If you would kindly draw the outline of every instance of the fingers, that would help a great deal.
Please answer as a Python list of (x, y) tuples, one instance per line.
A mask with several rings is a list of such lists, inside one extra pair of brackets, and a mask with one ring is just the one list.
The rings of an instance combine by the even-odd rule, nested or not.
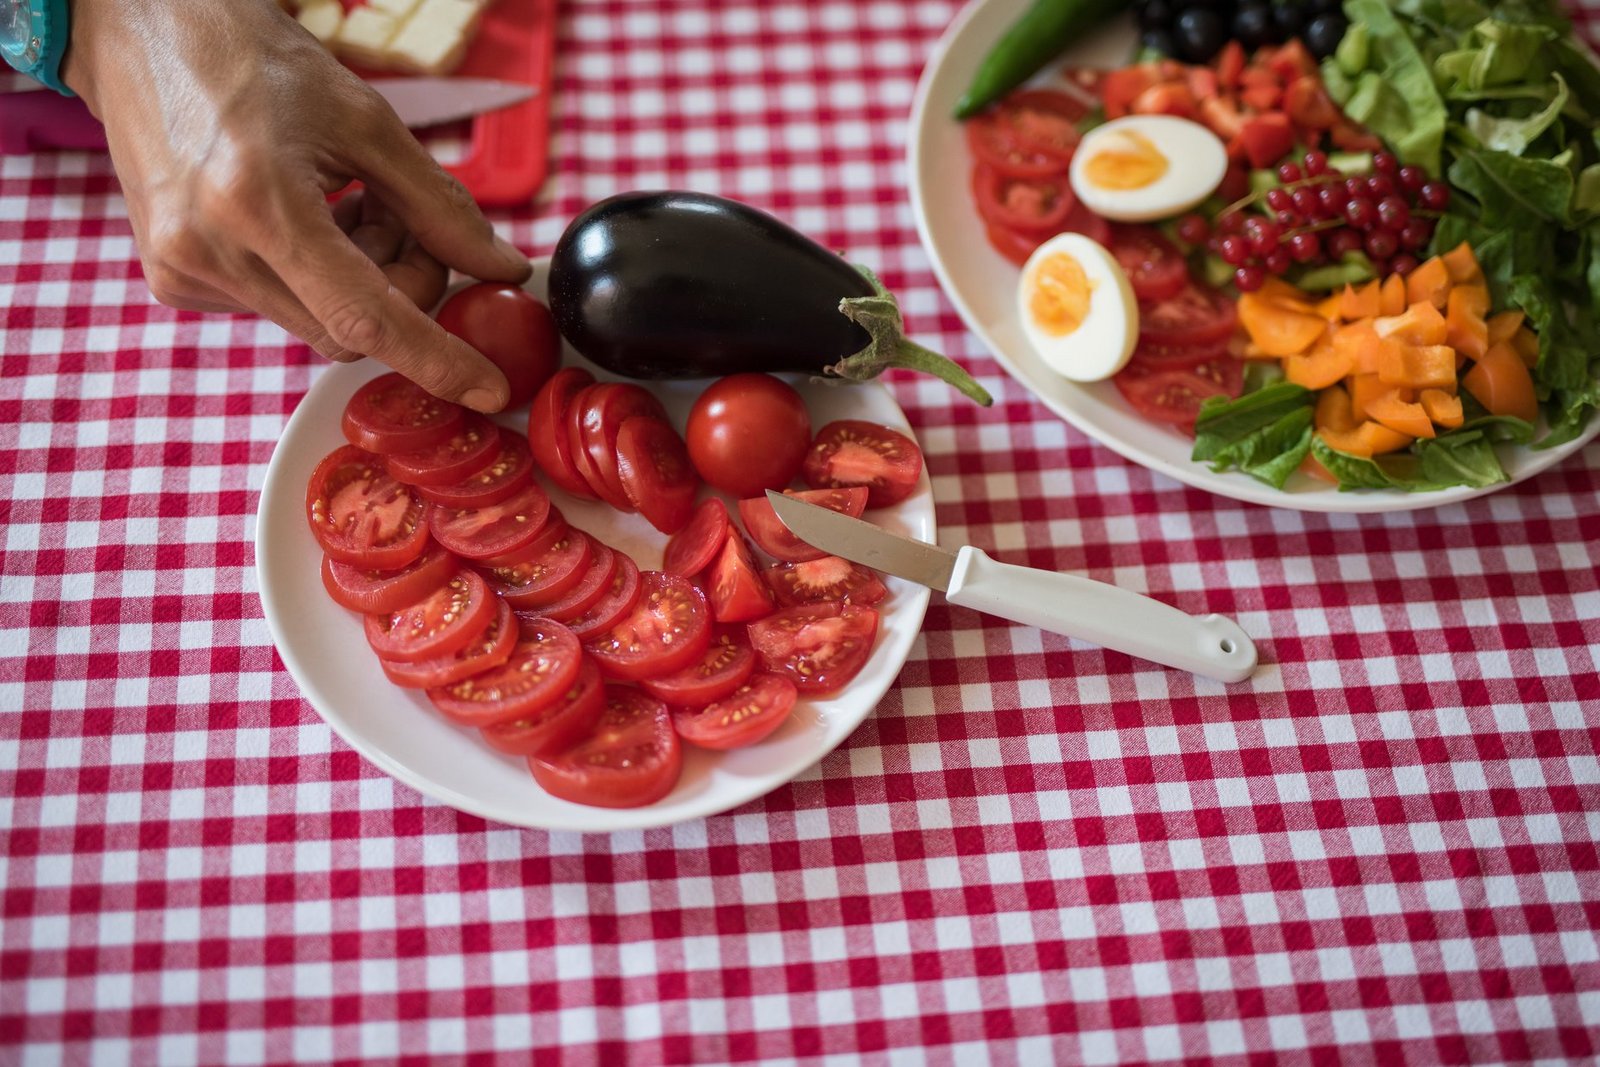
[(420, 308), (432, 308), (442, 297), (448, 282), (448, 269), (412, 239), (407, 238), (394, 261), (383, 265), (382, 269), (392, 285)]

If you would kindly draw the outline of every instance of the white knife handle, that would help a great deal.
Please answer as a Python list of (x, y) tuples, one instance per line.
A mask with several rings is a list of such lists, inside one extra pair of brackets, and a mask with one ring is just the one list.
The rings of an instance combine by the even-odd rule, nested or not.
[(1257, 664), (1257, 651), (1250, 637), (1232, 620), (1216, 614), (1195, 618), (1159, 601), (1113, 585), (1078, 576), (1000, 563), (976, 547), (966, 546), (959, 550), (947, 593), (948, 602), (1082, 640), (1229, 683), (1247, 679)]

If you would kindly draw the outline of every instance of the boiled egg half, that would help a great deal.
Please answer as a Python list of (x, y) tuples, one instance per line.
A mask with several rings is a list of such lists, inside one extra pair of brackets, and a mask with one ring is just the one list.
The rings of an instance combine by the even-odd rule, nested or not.
[(1023, 267), (1018, 294), (1018, 309), (1026, 338), (1048, 366), (1069, 380), (1085, 382), (1109, 378), (1127, 364), (1138, 338), (1138, 306), (1127, 275), (1111, 252), (1087, 236), (1063, 232), (1038, 246)]
[(1070, 185), (1080, 201), (1098, 216), (1117, 221), (1139, 222), (1172, 217), (1202, 202), (1221, 184), (1227, 165), (1226, 147), (1209, 129), (1193, 121), (1166, 115), (1132, 115), (1108, 122), (1086, 133), (1073, 156), (1069, 172)]

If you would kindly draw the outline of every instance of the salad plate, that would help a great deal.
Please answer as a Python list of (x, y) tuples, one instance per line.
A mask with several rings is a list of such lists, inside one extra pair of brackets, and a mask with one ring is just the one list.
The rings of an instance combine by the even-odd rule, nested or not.
[[(727, 811), (775, 789), (808, 769), (842, 742), (876, 706), (906, 661), (921, 626), (930, 590), (886, 575), (887, 598), (879, 604), (880, 628), (872, 656), (849, 686), (825, 698), (801, 699), (778, 732), (754, 746), (729, 752), (710, 752), (685, 745), (681, 778), (669, 796), (644, 808), (612, 809), (579, 805), (552, 797), (535, 783), (522, 759), (494, 751), (472, 731), (452, 725), (436, 712), (422, 693), (390, 684), (367, 645), (359, 616), (329, 599), (319, 574), (322, 553), (306, 524), (306, 485), (318, 461), (345, 441), (339, 425), (344, 406), (357, 388), (389, 368), (368, 360), (331, 366), (321, 372), (290, 418), (269, 465), (257, 513), (257, 576), (266, 622), (286, 667), (308, 702), (343, 739), (381, 770), (443, 804), (501, 823), (552, 830), (606, 832), (662, 826)], [(641, 569), (658, 568), (667, 539), (639, 516), (571, 496), (540, 479), (569, 522), (631, 556)], [(815, 427), (840, 418), (878, 422), (915, 437), (888, 389), (876, 383), (842, 386), (815, 384), (803, 375), (783, 375), (805, 398)], [(894, 532), (930, 543), (935, 540), (934, 504), (926, 471), (916, 492), (898, 505), (871, 511), (872, 521)], [(694, 400), (708, 383), (703, 380), (648, 383), (680, 430)], [(617, 379), (566, 349), (563, 364), (589, 368), (601, 380)], [(525, 408), (495, 416), (500, 425), (526, 430)], [(538, 263), (528, 291), (544, 299), (547, 263)]]
[[(1537, 475), (1581, 449), (1600, 434), (1600, 418), (1595, 418), (1580, 436), (1554, 448), (1501, 447), (1498, 452), (1509, 480), (1486, 487), (1457, 487), (1428, 492), (1377, 490), (1348, 492), (1297, 472), (1280, 491), (1239, 472), (1218, 473), (1190, 458), (1192, 439), (1143, 418), (1126, 402), (1111, 381), (1082, 384), (1066, 380), (1047, 366), (1025, 337), (1015, 301), (1020, 270), (991, 247), (973, 203), (965, 165), (951, 165), (970, 158), (962, 126), (953, 116), (956, 104), (988, 50), (1029, 5), (1030, 0), (971, 0), (937, 43), (924, 70), (915, 95), (908, 134), (908, 169), (913, 210), (919, 236), (941, 285), (965, 323), (986, 345), (1005, 370), (1061, 418), (1127, 459), (1196, 488), (1250, 503), (1317, 512), (1372, 513), (1430, 508), (1476, 498)], [(1060, 70), (1067, 66), (1116, 67), (1125, 64), (1134, 51), (1137, 31), (1127, 15), (1090, 34), (1034, 79), (1035, 84), (1061, 85)]]

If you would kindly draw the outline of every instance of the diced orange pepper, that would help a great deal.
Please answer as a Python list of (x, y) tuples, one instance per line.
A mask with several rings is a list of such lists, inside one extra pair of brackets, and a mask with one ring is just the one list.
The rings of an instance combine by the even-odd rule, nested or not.
[(1425, 301), (1442, 310), (1446, 307), (1447, 295), (1452, 283), (1449, 270), (1441, 257), (1434, 257), (1413, 270), (1406, 278), (1408, 304)]
[(1347, 354), (1352, 362), (1352, 373), (1377, 373), (1380, 364), (1388, 357), (1384, 354), (1395, 346), (1395, 342), (1379, 338), (1374, 331), (1371, 320), (1364, 320), (1339, 328), (1334, 334), (1333, 347)]
[(1538, 406), (1531, 375), (1521, 356), (1512, 346), (1502, 343), (1491, 346), (1483, 358), (1462, 376), (1460, 384), (1492, 414), (1513, 416), (1531, 422), (1538, 418)]
[(1451, 282), (1457, 284), (1481, 284), (1483, 280), (1482, 271), (1473, 251), (1467, 242), (1463, 241), (1453, 249), (1438, 258), (1443, 262)]
[(1256, 293), (1244, 293), (1238, 303), (1239, 321), (1249, 335), (1251, 341), (1267, 353), (1280, 356), (1296, 355), (1305, 351), (1323, 335), (1328, 327), (1326, 321), (1311, 310), (1299, 311)]
[(1354, 430), (1361, 423), (1353, 414), (1349, 393), (1340, 385), (1332, 385), (1318, 393), (1313, 416), (1314, 426), (1319, 433), (1342, 433)]
[(1380, 281), (1374, 280), (1357, 289), (1347, 284), (1340, 296), (1342, 318), (1348, 321), (1377, 317), (1380, 313)]
[(1444, 345), (1415, 345), (1397, 344), (1386, 352), (1378, 367), (1379, 378), (1387, 384), (1406, 386), (1413, 388), (1439, 388), (1454, 392), (1457, 382), (1456, 355), (1454, 349)]
[(1410, 445), (1414, 438), (1391, 429), (1375, 421), (1368, 420), (1349, 431), (1318, 431), (1326, 444), (1338, 451), (1365, 458), (1400, 450)]
[(1536, 366), (1539, 358), (1539, 341), (1537, 335), (1525, 325), (1517, 330), (1511, 339), (1510, 344), (1521, 357), (1524, 363), (1530, 370)]
[(1323, 389), (1338, 383), (1351, 373), (1355, 361), (1348, 350), (1342, 350), (1330, 344), (1320, 345), (1302, 355), (1289, 355), (1284, 358), (1284, 371), (1288, 381), (1314, 391)]
[(1315, 309), (1317, 313), (1330, 322), (1337, 323), (1342, 319), (1342, 294), (1334, 293), (1325, 298), (1316, 305)]
[(1398, 390), (1392, 390), (1370, 401), (1367, 407), (1368, 417), (1397, 432), (1415, 437), (1434, 437), (1436, 433), (1431, 420), (1421, 404), (1404, 400), (1400, 396)]
[(1391, 275), (1383, 281), (1380, 290), (1379, 315), (1397, 315), (1404, 311), (1408, 303), (1407, 296), (1407, 288), (1404, 278), (1399, 275)]
[(1311, 311), (1313, 302), (1310, 294), (1277, 277), (1268, 275), (1262, 285), (1256, 292), (1257, 296), (1279, 306), (1284, 306), (1293, 310)]
[(1459, 357), (1475, 360), (1481, 358), (1488, 348), (1488, 327), (1485, 318), (1490, 302), (1489, 292), (1484, 285), (1462, 284), (1451, 289), (1448, 295), (1446, 320), (1448, 328), (1446, 342), (1456, 349)]
[(1379, 337), (1420, 345), (1436, 345), (1445, 343), (1448, 332), (1447, 320), (1431, 303), (1419, 301), (1413, 303), (1403, 312), (1398, 315), (1380, 317), (1373, 322), (1373, 329)]
[(1489, 344), (1510, 341), (1524, 323), (1525, 313), (1519, 310), (1506, 310), (1489, 317), (1487, 321), (1487, 339)]
[(1347, 387), (1350, 395), (1353, 415), (1358, 422), (1372, 417), (1368, 410), (1370, 403), (1378, 397), (1390, 392), (1398, 392), (1402, 400), (1410, 401), (1414, 399), (1413, 390), (1406, 387), (1384, 383), (1376, 373), (1359, 373), (1351, 376)]
[(1448, 429), (1458, 428), (1464, 423), (1463, 403), (1459, 397), (1437, 389), (1424, 389), (1418, 399), (1423, 409), (1433, 422)]

